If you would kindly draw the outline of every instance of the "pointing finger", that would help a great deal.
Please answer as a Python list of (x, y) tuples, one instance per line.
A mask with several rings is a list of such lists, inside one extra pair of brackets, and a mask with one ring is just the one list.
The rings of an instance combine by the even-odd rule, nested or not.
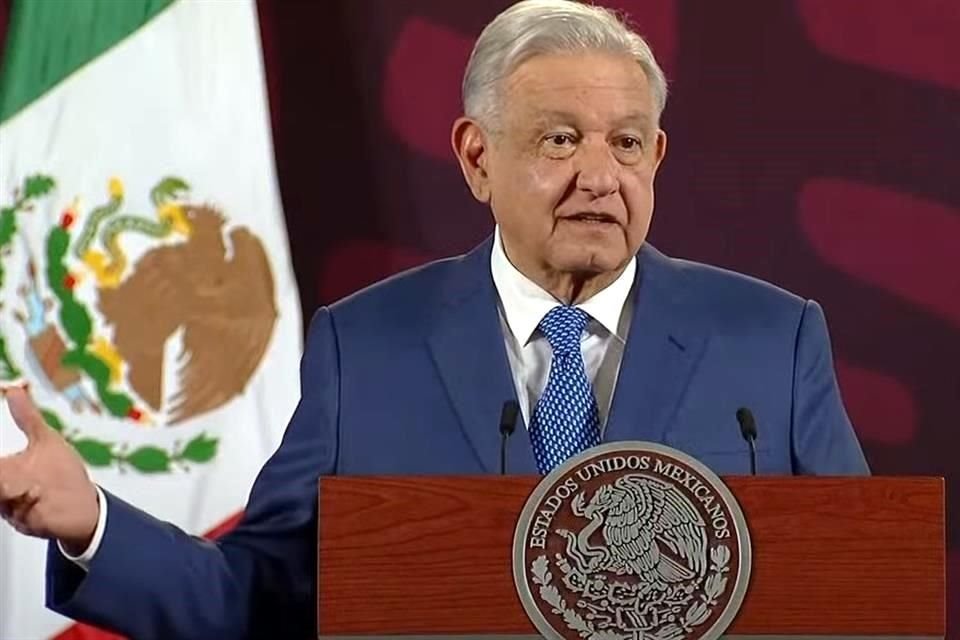
[(12, 387), (4, 389), (4, 395), (7, 401), (11, 415), (19, 428), (26, 436), (29, 442), (34, 442), (44, 436), (49, 428), (33, 402), (26, 388), (20, 387)]

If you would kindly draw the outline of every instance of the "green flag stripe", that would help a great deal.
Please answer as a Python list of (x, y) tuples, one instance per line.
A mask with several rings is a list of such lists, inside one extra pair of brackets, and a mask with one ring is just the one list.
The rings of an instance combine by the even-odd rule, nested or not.
[(135, 31), (175, 0), (15, 0), (8, 28), (6, 49), (0, 74), (0, 125), (85, 64), (89, 62)]

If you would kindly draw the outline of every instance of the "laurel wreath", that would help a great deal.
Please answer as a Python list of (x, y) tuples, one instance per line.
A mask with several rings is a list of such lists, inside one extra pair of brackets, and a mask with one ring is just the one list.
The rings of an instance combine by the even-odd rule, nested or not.
[[(731, 555), (729, 547), (723, 544), (710, 549), (710, 573), (704, 584), (704, 592), (686, 611), (678, 622), (670, 622), (659, 629), (651, 636), (656, 640), (677, 640), (705, 622), (710, 616), (712, 606), (716, 605), (726, 589), (728, 582), (729, 563)], [(553, 577), (549, 570), (549, 562), (546, 555), (540, 555), (530, 564), (534, 583), (538, 585), (538, 592), (541, 599), (551, 606), (554, 614), (561, 616), (568, 627), (587, 640), (629, 640), (632, 636), (609, 630), (597, 630), (592, 622), (584, 619), (575, 609), (568, 606), (555, 585), (551, 584)]]
[[(50, 232), (47, 241), (47, 274), (48, 285), (60, 303), (60, 322), (74, 347), (63, 355), (63, 364), (83, 372), (94, 382), (100, 400), (111, 415), (120, 418), (128, 417), (134, 401), (126, 394), (109, 390), (109, 366), (88, 349), (92, 328), (91, 314), (66, 285), (67, 269), (63, 261), (70, 245), (70, 234), (63, 224)], [(202, 433), (184, 444), (177, 442), (170, 448), (147, 445), (131, 449), (129, 444), (86, 437), (78, 430), (68, 430), (61, 419), (51, 410), (41, 407), (40, 411), (51, 428), (59, 432), (70, 443), (90, 467), (118, 466), (121, 471), (132, 469), (146, 474), (169, 472), (176, 466), (189, 471), (190, 465), (209, 462), (216, 456), (219, 440)], [(14, 204), (0, 208), (0, 288), (4, 277), (3, 258), (7, 256), (17, 231), (17, 213), (32, 211), (33, 201), (48, 194), (55, 186), (54, 178), (42, 175), (26, 177), (22, 187), (14, 192)], [(0, 381), (20, 378), (21, 372), (7, 352), (5, 338), (0, 333)]]
[[(54, 185), (53, 179), (47, 176), (38, 175), (25, 178), (22, 189), (17, 189), (14, 194), (14, 201), (12, 205), (0, 208), (0, 289), (3, 285), (5, 272), (2, 258), (10, 253), (10, 247), (16, 235), (17, 229), (17, 214), (23, 211), (31, 211), (33, 207), (33, 201), (45, 195), (51, 191)], [(19, 377), (21, 373), (18, 367), (14, 364), (7, 351), (4, 336), (0, 333), (0, 379), (11, 379)]]
[(170, 450), (151, 445), (141, 446), (129, 451), (129, 445), (109, 442), (83, 436), (79, 431), (68, 431), (57, 415), (43, 408), (41, 413), (50, 427), (59, 432), (78, 452), (88, 465), (95, 467), (106, 467), (117, 465), (122, 472), (129, 467), (143, 473), (159, 473), (168, 472), (178, 465), (185, 470), (190, 470), (190, 463), (206, 463), (216, 456), (218, 440), (202, 433), (189, 441), (184, 445), (178, 442)]
[[(556, 586), (551, 584), (553, 577), (549, 570), (549, 562), (546, 555), (541, 555), (533, 561), (531, 568), (534, 583), (539, 586), (539, 596), (546, 602), (551, 605), (553, 613), (561, 616), (570, 628), (578, 632), (581, 637), (594, 639), (597, 632), (593, 624), (585, 620), (573, 609), (569, 608)], [(602, 640), (618, 640), (627, 638), (620, 634), (614, 634)]]

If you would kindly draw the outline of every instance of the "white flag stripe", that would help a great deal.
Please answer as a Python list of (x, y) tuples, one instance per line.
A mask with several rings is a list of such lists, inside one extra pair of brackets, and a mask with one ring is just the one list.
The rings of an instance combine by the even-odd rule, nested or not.
[[(173, 522), (192, 533), (201, 534), (242, 508), (256, 473), (277, 445), (298, 397), (298, 367), (301, 350), (301, 315), (274, 169), (270, 124), (255, 7), (251, 1), (235, 2), (178, 2), (5, 123), (0, 130), (0, 200), (5, 206), (26, 176), (40, 173), (54, 177), (57, 186), (50, 196), (39, 199), (35, 211), (18, 215), (21, 228), (12, 256), (6, 256), (0, 325), (11, 355), (37, 390), (37, 398), (56, 411), (68, 426), (100, 440), (173, 449), (204, 432), (219, 440), (217, 456), (209, 463), (192, 465), (189, 470), (155, 474), (91, 467), (91, 476), (104, 488), (159, 517)], [(122, 213), (151, 217), (155, 208), (149, 197), (151, 188), (164, 176), (177, 176), (189, 183), (189, 203), (215, 205), (226, 217), (226, 232), (237, 226), (247, 227), (263, 244), (269, 259), (279, 314), (265, 355), (242, 393), (219, 408), (173, 426), (158, 424), (147, 426), (86, 413), (74, 414), (66, 400), (36, 378), (43, 376), (27, 352), (24, 330), (12, 315), (20, 300), (16, 288), (27, 278), (24, 247), (28, 245), (35, 258), (42, 259), (46, 236), (75, 196), (80, 196), (79, 219), (71, 230), (75, 238), (92, 210), (107, 200), (107, 184), (112, 175), (122, 179), (125, 198)], [(23, 538), (5, 526), (0, 527), (0, 638), (43, 638), (61, 630), (67, 621), (44, 609), (45, 543)], [(0, 414), (0, 455), (19, 449), (24, 443), (4, 408)], [(87, 272), (77, 287), (77, 296), (96, 314), (95, 278)], [(131, 255), (131, 267), (149, 242), (133, 236), (122, 245)], [(178, 350), (176, 337), (167, 344), (166, 378), (169, 382)]]

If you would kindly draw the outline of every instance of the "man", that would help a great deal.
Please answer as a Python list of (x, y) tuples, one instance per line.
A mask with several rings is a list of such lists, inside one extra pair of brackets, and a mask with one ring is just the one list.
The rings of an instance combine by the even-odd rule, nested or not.
[(560, 0), (536, 0), (518, 4), (499, 16), (482, 32), (463, 80), (465, 116), (453, 123), (452, 144), (473, 195), (490, 206), (498, 226), (493, 236), (470, 253), (399, 275), (315, 313), (301, 369), (302, 398), (280, 448), (258, 476), (243, 522), (217, 544), (199, 541), (94, 487), (75, 452), (42, 420), (23, 390), (8, 391), (10, 410), (30, 441), (25, 451), (0, 461), (0, 506), (6, 519), (25, 534), (49, 538), (48, 604), (59, 612), (139, 638), (314, 637), (315, 553), (317, 479), (323, 474), (466, 474), (499, 472), (498, 416), (504, 400), (517, 399), (523, 425), (509, 441), (509, 473), (545, 473), (568, 457), (602, 441), (645, 440), (666, 443), (690, 453), (721, 474), (746, 473), (750, 459), (734, 417), (739, 407), (749, 407), (759, 422), (760, 473), (863, 474), (868, 469), (839, 396), (821, 307), (762, 282), (702, 265), (670, 259), (645, 242), (652, 216), (654, 178), (668, 146), (659, 122), (667, 94), (663, 75), (645, 42), (606, 11)]

